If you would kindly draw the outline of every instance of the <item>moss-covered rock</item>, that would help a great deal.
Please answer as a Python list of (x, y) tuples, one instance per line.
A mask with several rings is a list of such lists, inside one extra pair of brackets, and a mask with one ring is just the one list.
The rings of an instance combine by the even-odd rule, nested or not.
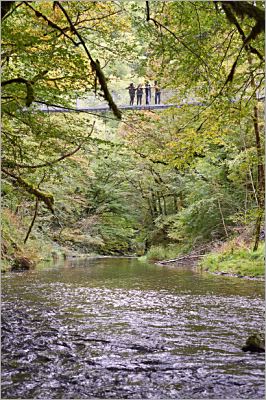
[(242, 348), (243, 351), (246, 352), (248, 351), (253, 352), (258, 352), (260, 353), (265, 352), (265, 334), (261, 333), (255, 333), (251, 335), (250, 335), (246, 341), (246, 343)]

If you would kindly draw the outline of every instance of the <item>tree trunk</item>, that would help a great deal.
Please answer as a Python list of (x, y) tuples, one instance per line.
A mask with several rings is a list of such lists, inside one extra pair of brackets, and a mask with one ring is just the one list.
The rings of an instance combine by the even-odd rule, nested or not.
[(158, 212), (156, 202), (156, 197), (152, 189), (151, 196), (151, 202), (153, 210), (153, 213), (156, 218), (158, 216)]
[(167, 209), (165, 196), (163, 196), (163, 205), (164, 215), (167, 215)]
[(163, 212), (161, 203), (161, 199), (159, 193), (157, 193), (158, 207), (159, 211), (159, 215), (163, 215)]
[(151, 217), (152, 217), (153, 220), (154, 218), (154, 211), (152, 205), (151, 199), (149, 198), (146, 200), (148, 201), (148, 205)]
[(256, 146), (258, 159), (257, 174), (257, 187), (258, 209), (258, 215), (256, 219), (255, 226), (255, 240), (253, 250), (255, 252), (258, 248), (262, 219), (262, 215), (264, 207), (264, 167), (262, 163), (262, 151), (259, 132), (258, 119), (258, 109), (256, 104), (253, 109), (253, 117), (254, 129), (256, 141)]
[(259, 113), (257, 105), (258, 101), (256, 97), (256, 84), (253, 71), (252, 70), (252, 61), (251, 54), (249, 54), (248, 61), (249, 61), (251, 80), (251, 85), (254, 90), (254, 96), (253, 94), (254, 99), (253, 116), (253, 123), (255, 138), (256, 147), (258, 160), (257, 171), (257, 189), (258, 211), (258, 215), (256, 219), (255, 225), (255, 229), (254, 233), (255, 239), (253, 251), (256, 251), (258, 247), (262, 218), (264, 207), (264, 176), (265, 178), (264, 167), (262, 161), (263, 157), (262, 156), (263, 153), (261, 144), (259, 126)]
[(220, 201), (218, 198), (218, 204), (219, 210), (221, 217), (225, 234), (227, 238), (229, 237), (225, 222), (221, 206)]

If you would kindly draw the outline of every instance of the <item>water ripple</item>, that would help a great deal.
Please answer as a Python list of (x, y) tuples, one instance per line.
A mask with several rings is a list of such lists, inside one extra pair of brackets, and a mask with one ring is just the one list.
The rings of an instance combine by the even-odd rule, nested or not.
[[(205, 278), (191, 270), (175, 270), (152, 266), (141, 267), (136, 263), (125, 261), (120, 265), (118, 261), (109, 260), (92, 267), (65, 268), (49, 271), (36, 271), (30, 274), (19, 274), (6, 276), (3, 283), (2, 318), (2, 397), (7, 398), (124, 398), (171, 398), (175, 399), (250, 398), (259, 399), (264, 397), (264, 355), (243, 353), (240, 349), (249, 333), (262, 327), (264, 306), (262, 296), (263, 291), (261, 283), (248, 283), (233, 278), (229, 279)], [(154, 274), (158, 278), (151, 283), (151, 278)], [(124, 280), (128, 270), (129, 281)], [(121, 267), (122, 281), (118, 273)]]

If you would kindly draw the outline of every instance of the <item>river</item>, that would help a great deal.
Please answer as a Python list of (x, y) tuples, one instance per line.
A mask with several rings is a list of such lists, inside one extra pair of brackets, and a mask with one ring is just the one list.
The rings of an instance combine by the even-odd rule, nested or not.
[(159, 266), (142, 263), (134, 259), (99, 258), (101, 259), (74, 260), (43, 267), (27, 272), (5, 274), (2, 278), (2, 399), (84, 399), (89, 398), (156, 399), (264, 399), (264, 354), (242, 353), (241, 348), (250, 332), (263, 329), (264, 324), (264, 282), (200, 273), (192, 267)]

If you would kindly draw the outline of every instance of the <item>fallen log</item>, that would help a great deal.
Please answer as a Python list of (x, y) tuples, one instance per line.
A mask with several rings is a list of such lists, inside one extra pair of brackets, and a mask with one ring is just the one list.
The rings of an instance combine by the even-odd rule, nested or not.
[(202, 257), (205, 255), (196, 254), (192, 254), (194, 255), (187, 255), (173, 259), (163, 261), (159, 261), (158, 264), (165, 264), (177, 262), (188, 259), (188, 260)]

